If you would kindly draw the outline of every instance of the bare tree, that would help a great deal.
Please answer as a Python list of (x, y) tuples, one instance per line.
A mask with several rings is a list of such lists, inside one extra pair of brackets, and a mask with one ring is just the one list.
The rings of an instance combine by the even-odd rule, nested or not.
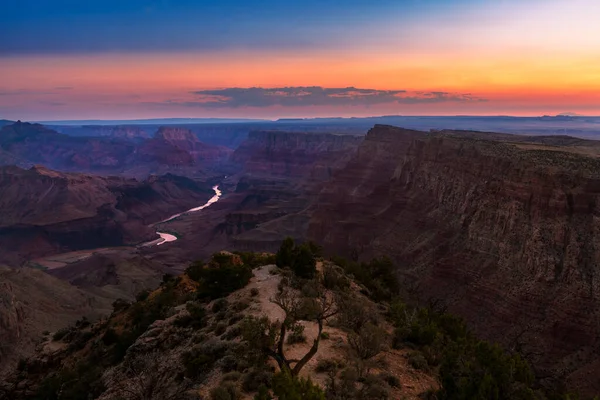
[[(285, 315), (283, 321), (271, 322), (265, 317), (259, 320), (247, 321), (255, 325), (246, 330), (245, 338), (249, 341), (251, 346), (258, 347), (268, 356), (274, 359), (278, 364), (281, 370), (288, 370), (292, 375), (296, 376), (311, 358), (317, 353), (325, 321), (338, 313), (338, 309), (332, 292), (324, 288), (320, 282), (313, 280), (310, 297), (286, 285), (282, 285), (279, 292), (271, 301), (282, 309)], [(298, 321), (307, 321), (316, 322), (318, 326), (318, 333), (307, 353), (300, 359), (290, 359), (285, 355), (284, 346), (287, 333)]]
[(155, 351), (143, 354), (129, 360), (126, 360), (120, 372), (112, 376), (107, 386), (114, 387), (114, 396), (128, 400), (177, 400), (186, 398), (187, 391), (191, 388), (191, 381), (185, 378), (180, 381), (164, 367), (164, 363), (160, 351)]

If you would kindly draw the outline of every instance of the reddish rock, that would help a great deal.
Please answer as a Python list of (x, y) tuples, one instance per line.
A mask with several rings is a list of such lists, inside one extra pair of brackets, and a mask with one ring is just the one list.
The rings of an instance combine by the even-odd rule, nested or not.
[(480, 334), (523, 352), (535, 366), (539, 375), (565, 379), (571, 386), (589, 394), (600, 391), (600, 372), (591, 377), (589, 371), (600, 356), (600, 269), (598, 205), (600, 201), (600, 160), (584, 154), (597, 154), (597, 142), (559, 147), (552, 140), (542, 141), (538, 138), (504, 137), (491, 142), (485, 134), (458, 132), (426, 133), (385, 126), (377, 126), (369, 132), (354, 158), (327, 183), (312, 211), (308, 235), (331, 252), (368, 258), (381, 255), (391, 256), (398, 266), (405, 287), (414, 289), (421, 299), (439, 298), (467, 320)]
[(189, 179), (171, 175), (150, 178), (142, 182), (132, 179), (57, 172), (37, 166), (27, 170), (16, 167), (0, 167), (0, 261), (12, 265), (18, 265), (25, 260), (64, 251), (131, 244), (153, 239), (156, 235), (154, 229), (147, 225), (161, 220), (173, 214), (203, 203), (213, 195), (209, 184), (199, 184)]
[(333, 169), (342, 164), (358, 146), (363, 138), (358, 136), (317, 133), (308, 133), (273, 131), (256, 131), (250, 133), (247, 140), (243, 142), (231, 157), (232, 161), (243, 166), (244, 172), (248, 173), (275, 176), (313, 178), (319, 180), (325, 180), (329, 178)]

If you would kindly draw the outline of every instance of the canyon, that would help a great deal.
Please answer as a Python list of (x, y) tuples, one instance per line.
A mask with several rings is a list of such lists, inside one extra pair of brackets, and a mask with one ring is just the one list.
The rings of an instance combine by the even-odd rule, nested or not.
[[(276, 251), (285, 236), (300, 241), (312, 240), (323, 246), (327, 255), (340, 255), (359, 261), (387, 255), (392, 261), (402, 282), (403, 296), (418, 304), (434, 304), (462, 316), (480, 337), (500, 342), (505, 348), (520, 352), (531, 362), (542, 386), (576, 388), (584, 395), (600, 394), (600, 329), (598, 211), (600, 188), (600, 142), (562, 135), (531, 136), (463, 130), (432, 130), (427, 132), (376, 124), (366, 135), (255, 129), (244, 134), (230, 126), (231, 136), (219, 144), (202, 142), (193, 127), (159, 127), (151, 138), (124, 139), (136, 149), (135, 160), (142, 160), (138, 175), (124, 167), (119, 177), (54, 171), (42, 166), (5, 167), (0, 170), (0, 245), (4, 249), (2, 262), (12, 266), (24, 264), (30, 250), (36, 256), (86, 248), (131, 245), (156, 239), (156, 230), (177, 238), (157, 246), (127, 247), (110, 254), (101, 253), (47, 272), (104, 305), (109, 285), (122, 285), (108, 292), (126, 297), (158, 280), (162, 273), (180, 273), (194, 260), (205, 259), (218, 250)], [(213, 196), (215, 184), (222, 193), (218, 201), (202, 211), (166, 218), (206, 203)], [(27, 153), (5, 145), (0, 157), (19, 157)], [(129, 267), (148, 279), (125, 279)], [(49, 133), (36, 125), (34, 138)], [(40, 138), (25, 141), (24, 147), (43, 142)], [(149, 170), (165, 172), (162, 176), (148, 174)], [(15, 310), (4, 320), (14, 320)]]
[(154, 228), (148, 226), (180, 210), (206, 202), (212, 195), (211, 185), (197, 182), (187, 178), (172, 175), (152, 176), (142, 182), (131, 178), (105, 177), (75, 173), (61, 173), (38, 165), (26, 170), (16, 167), (0, 167), (0, 250), (1, 261), (9, 265), (20, 265), (38, 257), (63, 252), (109, 246), (133, 245), (153, 239), (156, 235)]
[(385, 255), (393, 260), (409, 291), (421, 301), (441, 301), (450, 310), (466, 318), (479, 334), (525, 354), (536, 368), (537, 375), (550, 381), (563, 379), (569, 387), (585, 388), (587, 394), (600, 393), (600, 343), (599, 339), (600, 299), (597, 205), (600, 193), (600, 162), (597, 142), (564, 137), (528, 137), (457, 131), (421, 132), (385, 126), (377, 126), (370, 130), (353, 159), (333, 176), (321, 192), (312, 210), (307, 236), (323, 245), (328, 252), (363, 259)]

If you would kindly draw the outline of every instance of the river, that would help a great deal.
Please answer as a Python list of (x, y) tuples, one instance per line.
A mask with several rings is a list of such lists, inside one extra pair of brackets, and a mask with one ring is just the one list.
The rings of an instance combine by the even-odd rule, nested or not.
[[(215, 193), (215, 195), (207, 201), (204, 205), (190, 209), (181, 213), (175, 214), (155, 224), (156, 225), (168, 222), (185, 214), (199, 211), (204, 209), (217, 202), (221, 198), (222, 193), (219, 189), (218, 184), (212, 188)], [(160, 236), (160, 239), (151, 242), (145, 245), (160, 245), (177, 240), (176, 236), (165, 232), (161, 232), (157, 231), (156, 233)]]

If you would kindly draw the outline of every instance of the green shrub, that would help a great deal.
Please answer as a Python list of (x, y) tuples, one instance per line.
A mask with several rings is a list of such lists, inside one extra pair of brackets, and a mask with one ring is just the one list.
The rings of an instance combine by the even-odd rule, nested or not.
[(304, 244), (299, 247), (295, 248), (293, 254), (292, 259), (291, 268), (295, 275), (301, 278), (306, 279), (311, 279), (315, 277), (316, 271), (316, 260), (314, 255), (311, 250), (310, 245)]
[(294, 241), (291, 237), (287, 237), (282, 243), (276, 255), (276, 264), (279, 268), (292, 267), (294, 249), (295, 249)]
[(215, 299), (224, 297), (233, 292), (242, 288), (248, 284), (252, 276), (252, 270), (248, 267), (244, 265), (234, 265), (231, 261), (231, 256), (225, 255), (215, 255), (209, 265), (197, 271), (198, 281), (201, 282), (197, 292), (198, 298)]
[(250, 295), (253, 297), (255, 297), (259, 295), (259, 290), (256, 288), (252, 288), (250, 291)]
[(312, 383), (309, 379), (293, 377), (288, 372), (279, 372), (273, 377), (272, 388), (274, 395), (280, 400), (325, 400), (325, 395), (322, 389), (317, 385)]

